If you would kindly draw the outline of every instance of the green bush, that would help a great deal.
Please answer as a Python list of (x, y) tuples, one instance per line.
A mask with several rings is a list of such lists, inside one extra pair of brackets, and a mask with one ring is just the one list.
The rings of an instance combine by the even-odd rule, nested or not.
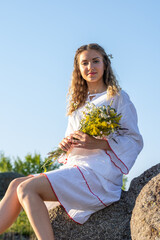
[(0, 156), (0, 172), (9, 172), (13, 171), (13, 167), (11, 163), (11, 161), (9, 157), (5, 157), (3, 153), (1, 153)]
[(26, 214), (23, 210), (19, 215), (19, 216), (16, 221), (6, 232), (13, 232), (17, 234), (26, 235), (24, 236), (29, 236), (33, 234), (33, 230), (30, 224)]
[(34, 232), (30, 224), (26, 214), (25, 211), (22, 210), (17, 219), (9, 229), (5, 231), (5, 233), (0, 236), (0, 240), (3, 239), (18, 239), (13, 237), (19, 235), (19, 239), (23, 239), (22, 236), (24, 237), (24, 235), (26, 239), (36, 239), (35, 236)]
[(126, 176), (127, 175), (123, 175), (123, 183), (122, 190), (125, 191), (126, 189), (126, 184), (128, 180)]
[[(16, 172), (22, 174), (26, 176), (30, 174), (40, 173), (43, 172), (42, 166), (44, 162), (46, 159), (43, 160), (40, 155), (35, 153), (33, 157), (31, 154), (27, 154), (24, 158), (24, 160), (22, 160), (18, 157), (15, 159), (11, 161), (11, 159), (10, 158), (5, 156), (4, 153), (1, 153), (0, 156), (0, 172), (12, 172), (10, 171)], [(59, 167), (59, 164), (57, 163), (53, 164), (48, 167), (47, 170), (48, 171), (53, 170)]]

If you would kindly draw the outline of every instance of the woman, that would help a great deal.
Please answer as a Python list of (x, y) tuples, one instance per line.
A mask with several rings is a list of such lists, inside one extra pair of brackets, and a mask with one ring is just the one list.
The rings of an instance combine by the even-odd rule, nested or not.
[[(136, 111), (127, 94), (121, 90), (115, 77), (112, 71), (110, 60), (102, 47), (97, 44), (91, 44), (82, 46), (78, 49), (75, 55), (73, 72), (71, 86), (69, 91), (70, 99), (68, 112), (69, 118), (66, 136), (58, 146), (67, 152), (66, 156), (59, 160), (65, 164), (60, 169), (48, 172), (44, 174), (34, 174), (36, 175), (17, 179), (12, 181), (5, 195), (0, 204), (0, 233), (4, 232), (16, 219), (23, 206), (26, 213), (38, 239), (54, 239), (54, 237), (47, 209), (43, 201), (59, 201), (71, 218), (76, 222), (82, 224), (89, 218), (91, 214), (103, 208), (120, 199), (123, 174), (127, 174), (133, 165), (137, 157), (143, 146), (143, 141), (138, 129)], [(91, 102), (98, 106), (110, 104), (113, 99), (113, 107), (117, 112), (122, 114), (121, 125), (125, 130), (121, 131), (121, 134), (115, 134), (113, 138), (99, 139), (78, 131), (82, 115), (86, 102)]]

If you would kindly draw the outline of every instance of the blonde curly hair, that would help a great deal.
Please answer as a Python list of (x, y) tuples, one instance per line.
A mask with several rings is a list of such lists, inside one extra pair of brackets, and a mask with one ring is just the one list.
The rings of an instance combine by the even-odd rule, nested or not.
[(70, 86), (68, 95), (69, 97), (68, 115), (69, 115), (74, 111), (85, 104), (88, 94), (88, 88), (86, 80), (83, 79), (80, 72), (78, 59), (81, 53), (86, 50), (95, 50), (101, 54), (103, 58), (104, 65), (104, 69), (103, 80), (107, 87), (107, 92), (109, 97), (116, 95), (120, 90), (121, 89), (112, 70), (111, 66), (111, 62), (108, 55), (106, 53), (104, 49), (99, 45), (95, 43), (91, 43), (93, 44), (84, 45), (77, 49), (74, 59), (74, 68), (72, 74), (71, 86)]

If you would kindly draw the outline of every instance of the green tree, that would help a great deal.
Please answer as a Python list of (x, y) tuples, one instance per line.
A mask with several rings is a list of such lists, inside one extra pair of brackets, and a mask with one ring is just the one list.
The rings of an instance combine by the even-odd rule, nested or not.
[[(20, 173), (27, 176), (27, 175), (32, 174), (39, 173), (43, 172), (42, 166), (44, 161), (42, 159), (40, 155), (35, 153), (33, 157), (31, 154), (27, 154), (25, 157), (24, 161), (22, 161), (18, 156), (16, 160), (15, 158), (13, 170), (16, 172)], [(52, 165), (46, 170), (52, 170), (59, 167), (57, 166), (59, 165)]]
[(9, 157), (5, 157), (4, 153), (0, 153), (0, 172), (6, 172), (13, 171), (13, 168), (11, 163), (11, 159)]
[(31, 174), (38, 173), (42, 172), (41, 166), (42, 164), (42, 160), (39, 154), (35, 154), (32, 158), (32, 156), (33, 155), (29, 154), (27, 156), (26, 154), (24, 161), (22, 161), (18, 156), (17, 158), (14, 162), (14, 171), (19, 173), (23, 173), (21, 174), (25, 175)]
[[(18, 156), (16, 159), (12, 160), (12, 162), (11, 164), (11, 160), (9, 157), (5, 157), (5, 155), (1, 153), (0, 156), (0, 171), (3, 172), (8, 172), (12, 171), (20, 173), (26, 176), (30, 174), (34, 174), (43, 172), (42, 166), (44, 162), (41, 157), (40, 154), (36, 154), (36, 153), (32, 156), (31, 154), (27, 154), (24, 159), (23, 162)], [(47, 171), (53, 170), (59, 167), (59, 164), (53, 164), (47, 168)]]

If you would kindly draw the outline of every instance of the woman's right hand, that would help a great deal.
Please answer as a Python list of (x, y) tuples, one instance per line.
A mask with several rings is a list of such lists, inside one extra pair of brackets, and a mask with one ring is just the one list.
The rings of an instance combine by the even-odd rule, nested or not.
[(71, 141), (70, 137), (69, 136), (65, 138), (63, 138), (63, 140), (59, 143), (59, 147), (63, 150), (67, 152), (70, 150), (72, 144)]

